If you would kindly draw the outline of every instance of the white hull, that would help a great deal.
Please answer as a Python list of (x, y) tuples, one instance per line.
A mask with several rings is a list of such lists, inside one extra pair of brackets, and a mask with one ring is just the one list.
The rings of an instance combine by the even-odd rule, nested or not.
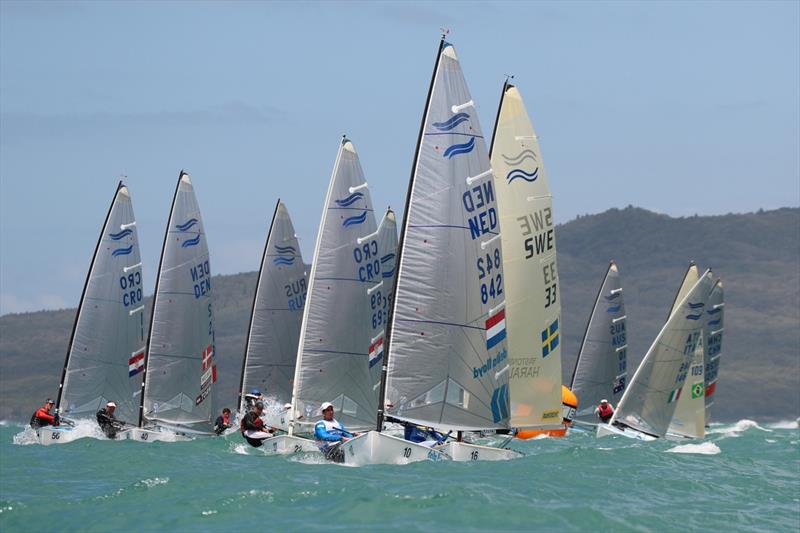
[(450, 459), (441, 450), (433, 449), (396, 437), (375, 431), (369, 431), (341, 445), (341, 449), (344, 453), (344, 463), (351, 466), (361, 466), (373, 464), (405, 464), (428, 460), (437, 461)]
[(284, 435), (280, 435), (265, 440), (261, 448), (268, 454), (274, 454), (285, 455), (297, 453), (321, 453), (315, 441), (294, 436)]
[(71, 442), (85, 436), (84, 434), (79, 434), (71, 428), (65, 427), (60, 427), (46, 426), (35, 430), (39, 444), (47, 446), (53, 444), (61, 444)]
[(463, 442), (451, 442), (444, 445), (441, 449), (455, 461), (487, 461), (508, 460), (518, 458), (523, 456), (518, 452), (513, 450), (472, 444), (468, 444)]
[(652, 441), (656, 440), (656, 437), (640, 432), (630, 428), (623, 428), (606, 424), (598, 424), (597, 429), (597, 438), (608, 436), (613, 436), (617, 435), (643, 441)]
[(151, 442), (155, 441), (170, 442), (180, 442), (192, 440), (192, 439), (186, 436), (170, 432), (138, 428), (131, 428), (133, 429), (123, 431), (118, 434), (118, 439), (126, 439), (141, 442)]

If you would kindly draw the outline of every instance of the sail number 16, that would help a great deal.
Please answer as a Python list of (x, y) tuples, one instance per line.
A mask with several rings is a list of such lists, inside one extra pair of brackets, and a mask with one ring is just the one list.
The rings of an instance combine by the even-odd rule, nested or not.
[[(490, 296), (493, 299), (497, 297), (503, 293), (502, 282), (502, 273), (500, 269), (502, 262), (499, 248), (494, 250), (493, 254), (488, 254), (478, 258), (476, 265), (479, 273), (479, 280), (487, 279), (481, 282), (480, 288), (481, 294), (481, 299), (483, 304), (487, 304)], [(497, 270), (496, 274), (492, 274), (492, 270)]]

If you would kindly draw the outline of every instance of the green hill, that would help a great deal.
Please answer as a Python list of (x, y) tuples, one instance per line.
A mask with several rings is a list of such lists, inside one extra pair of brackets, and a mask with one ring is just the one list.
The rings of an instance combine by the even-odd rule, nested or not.
[[(557, 227), (563, 310), (564, 358), (564, 381), (570, 380), (575, 357), (598, 288), (611, 258), (619, 264), (625, 290), (631, 363), (636, 365), (661, 327), (689, 261), (693, 258), (702, 269), (710, 266), (725, 282), (726, 314), (720, 379), (713, 416), (719, 420), (796, 418), (800, 413), (800, 252), (800, 208), (788, 208), (748, 214), (731, 214), (720, 216), (674, 218), (631, 207), (578, 218)], [(0, 316), (0, 419), (26, 420), (43, 399), (56, 393), (75, 311), (71, 309)], [(233, 405), (236, 396), (247, 327), (256, 277), (255, 272), (215, 277), (214, 286), (219, 380), (218, 405)]]

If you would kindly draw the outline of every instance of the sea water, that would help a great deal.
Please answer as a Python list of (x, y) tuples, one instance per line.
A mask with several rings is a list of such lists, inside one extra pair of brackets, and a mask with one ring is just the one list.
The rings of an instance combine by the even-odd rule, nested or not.
[(772, 425), (740, 420), (737, 424), (712, 425), (706, 440), (685, 442), (659, 441), (647, 443), (616, 437), (597, 439), (591, 434), (574, 432), (564, 439), (546, 438), (512, 443), (525, 457), (501, 462), (428, 462), (399, 466), (380, 465), (356, 468), (326, 463), (317, 456), (270, 456), (246, 445), (238, 434), (179, 443), (116, 441), (88, 437), (69, 443), (45, 447), (31, 442), (30, 430), (8, 423), (0, 425), (0, 531), (181, 531), (414, 530), (444, 532), (468, 530), (631, 531), (798, 531), (800, 527), (800, 432), (795, 421)]

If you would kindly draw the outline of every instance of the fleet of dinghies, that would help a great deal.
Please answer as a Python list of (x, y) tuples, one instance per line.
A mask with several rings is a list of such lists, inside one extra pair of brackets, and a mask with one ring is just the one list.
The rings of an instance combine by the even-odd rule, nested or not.
[[(505, 80), (489, 150), (454, 46), (441, 38), (419, 131), (399, 239), (396, 216), (390, 207), (377, 224), (368, 184), (353, 142), (345, 136), (339, 144), (325, 200), (311, 266), (304, 263), (287, 206), (277, 201), (262, 253), (239, 382), (238, 415), (246, 414), (256, 399), (271, 405), (263, 420), (271, 432), (241, 434), (268, 454), (319, 453), (347, 465), (400, 464), (430, 460), (509, 460), (523, 455), (508, 446), (515, 439), (564, 436), (569, 428), (640, 439), (703, 437), (717, 383), (723, 330), (723, 283), (691, 262), (662, 329), (630, 379), (624, 296), (618, 265), (611, 261), (590, 314), (569, 387), (562, 386), (562, 318), (552, 198), (538, 140), (518, 87)], [(108, 402), (116, 403), (119, 425), (109, 437), (142, 441), (178, 441), (214, 434), (217, 362), (209, 248), (190, 175), (181, 170), (167, 222), (149, 324), (145, 324), (142, 266), (130, 192), (120, 181), (92, 258), (69, 344), (55, 407), (64, 424), (35, 427), (40, 444), (65, 443), (86, 435), (74, 430), (76, 422), (94, 419)], [(333, 405), (339, 423), (355, 436), (324, 447), (314, 436), (322, 405)], [(404, 439), (414, 427), (436, 437), (423, 442)], [(596, 408), (601, 401), (617, 408), (601, 422)]]

